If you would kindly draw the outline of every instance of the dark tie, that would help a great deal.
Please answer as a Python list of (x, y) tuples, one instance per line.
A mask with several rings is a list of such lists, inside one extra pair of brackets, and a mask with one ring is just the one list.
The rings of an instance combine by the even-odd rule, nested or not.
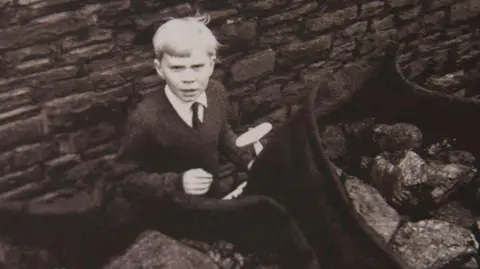
[(194, 102), (191, 107), (192, 111), (192, 126), (196, 131), (200, 130), (201, 124), (201, 122), (199, 116), (199, 107), (200, 103), (196, 102)]

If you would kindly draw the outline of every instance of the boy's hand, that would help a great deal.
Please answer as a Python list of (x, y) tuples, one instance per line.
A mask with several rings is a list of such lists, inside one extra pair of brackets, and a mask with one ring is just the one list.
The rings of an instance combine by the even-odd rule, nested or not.
[(209, 189), (213, 180), (213, 176), (209, 173), (202, 169), (198, 168), (196, 169), (192, 169), (185, 172), (182, 177), (182, 182), (185, 193), (195, 195), (202, 195), (208, 192)]

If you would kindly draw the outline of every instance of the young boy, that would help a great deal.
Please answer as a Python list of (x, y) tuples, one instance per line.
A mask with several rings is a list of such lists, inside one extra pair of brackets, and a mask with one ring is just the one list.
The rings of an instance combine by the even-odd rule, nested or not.
[(219, 200), (217, 185), (219, 170), (219, 152), (226, 154), (237, 166), (240, 170), (246, 171), (248, 164), (252, 159), (247, 152), (236, 147), (234, 142), (236, 138), (227, 121), (226, 115), (228, 100), (224, 87), (218, 82), (210, 79), (215, 65), (218, 42), (206, 25), (207, 17), (188, 17), (180, 19), (171, 19), (160, 27), (152, 39), (155, 53), (154, 65), (159, 76), (165, 81), (165, 85), (148, 95), (131, 114), (127, 123), (118, 159), (134, 163), (140, 171), (126, 177), (123, 183), (125, 196), (135, 205), (135, 210), (149, 227), (153, 227), (176, 238), (184, 236), (207, 239), (222, 239), (230, 241), (239, 246), (248, 245), (260, 248), (259, 241), (268, 242), (270, 250), (277, 246), (278, 251), (285, 251), (293, 268), (305, 268), (302, 263), (308, 264), (309, 268), (317, 268), (313, 252), (292, 220), (282, 207), (267, 197), (255, 196), (241, 198), (237, 200)]

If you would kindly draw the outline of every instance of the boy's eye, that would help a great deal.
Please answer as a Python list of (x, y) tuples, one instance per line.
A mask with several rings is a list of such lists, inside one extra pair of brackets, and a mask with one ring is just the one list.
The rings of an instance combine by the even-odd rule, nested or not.
[(195, 69), (199, 69), (203, 67), (205, 65), (202, 64), (198, 64), (200, 65), (193, 65), (192, 67)]
[(178, 71), (179, 70), (183, 69), (183, 67), (181, 66), (171, 66), (171, 69), (174, 70)]

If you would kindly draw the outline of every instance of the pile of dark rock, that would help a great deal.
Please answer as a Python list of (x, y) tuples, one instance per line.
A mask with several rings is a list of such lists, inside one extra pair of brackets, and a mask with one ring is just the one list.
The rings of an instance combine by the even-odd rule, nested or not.
[(323, 130), (322, 135), (326, 153), (334, 164), (340, 177), (344, 181), (347, 192), (356, 210), (371, 228), (380, 234), (389, 245), (397, 252), (414, 268), (478, 268), (478, 229), (476, 221), (478, 204), (475, 200), (476, 191), (479, 187), (478, 176), (478, 164), (475, 156), (466, 149), (456, 149), (454, 138), (429, 144), (425, 143), (421, 130), (415, 126), (407, 123), (391, 123), (387, 124), (377, 123), (374, 117), (357, 122), (329, 125)]

